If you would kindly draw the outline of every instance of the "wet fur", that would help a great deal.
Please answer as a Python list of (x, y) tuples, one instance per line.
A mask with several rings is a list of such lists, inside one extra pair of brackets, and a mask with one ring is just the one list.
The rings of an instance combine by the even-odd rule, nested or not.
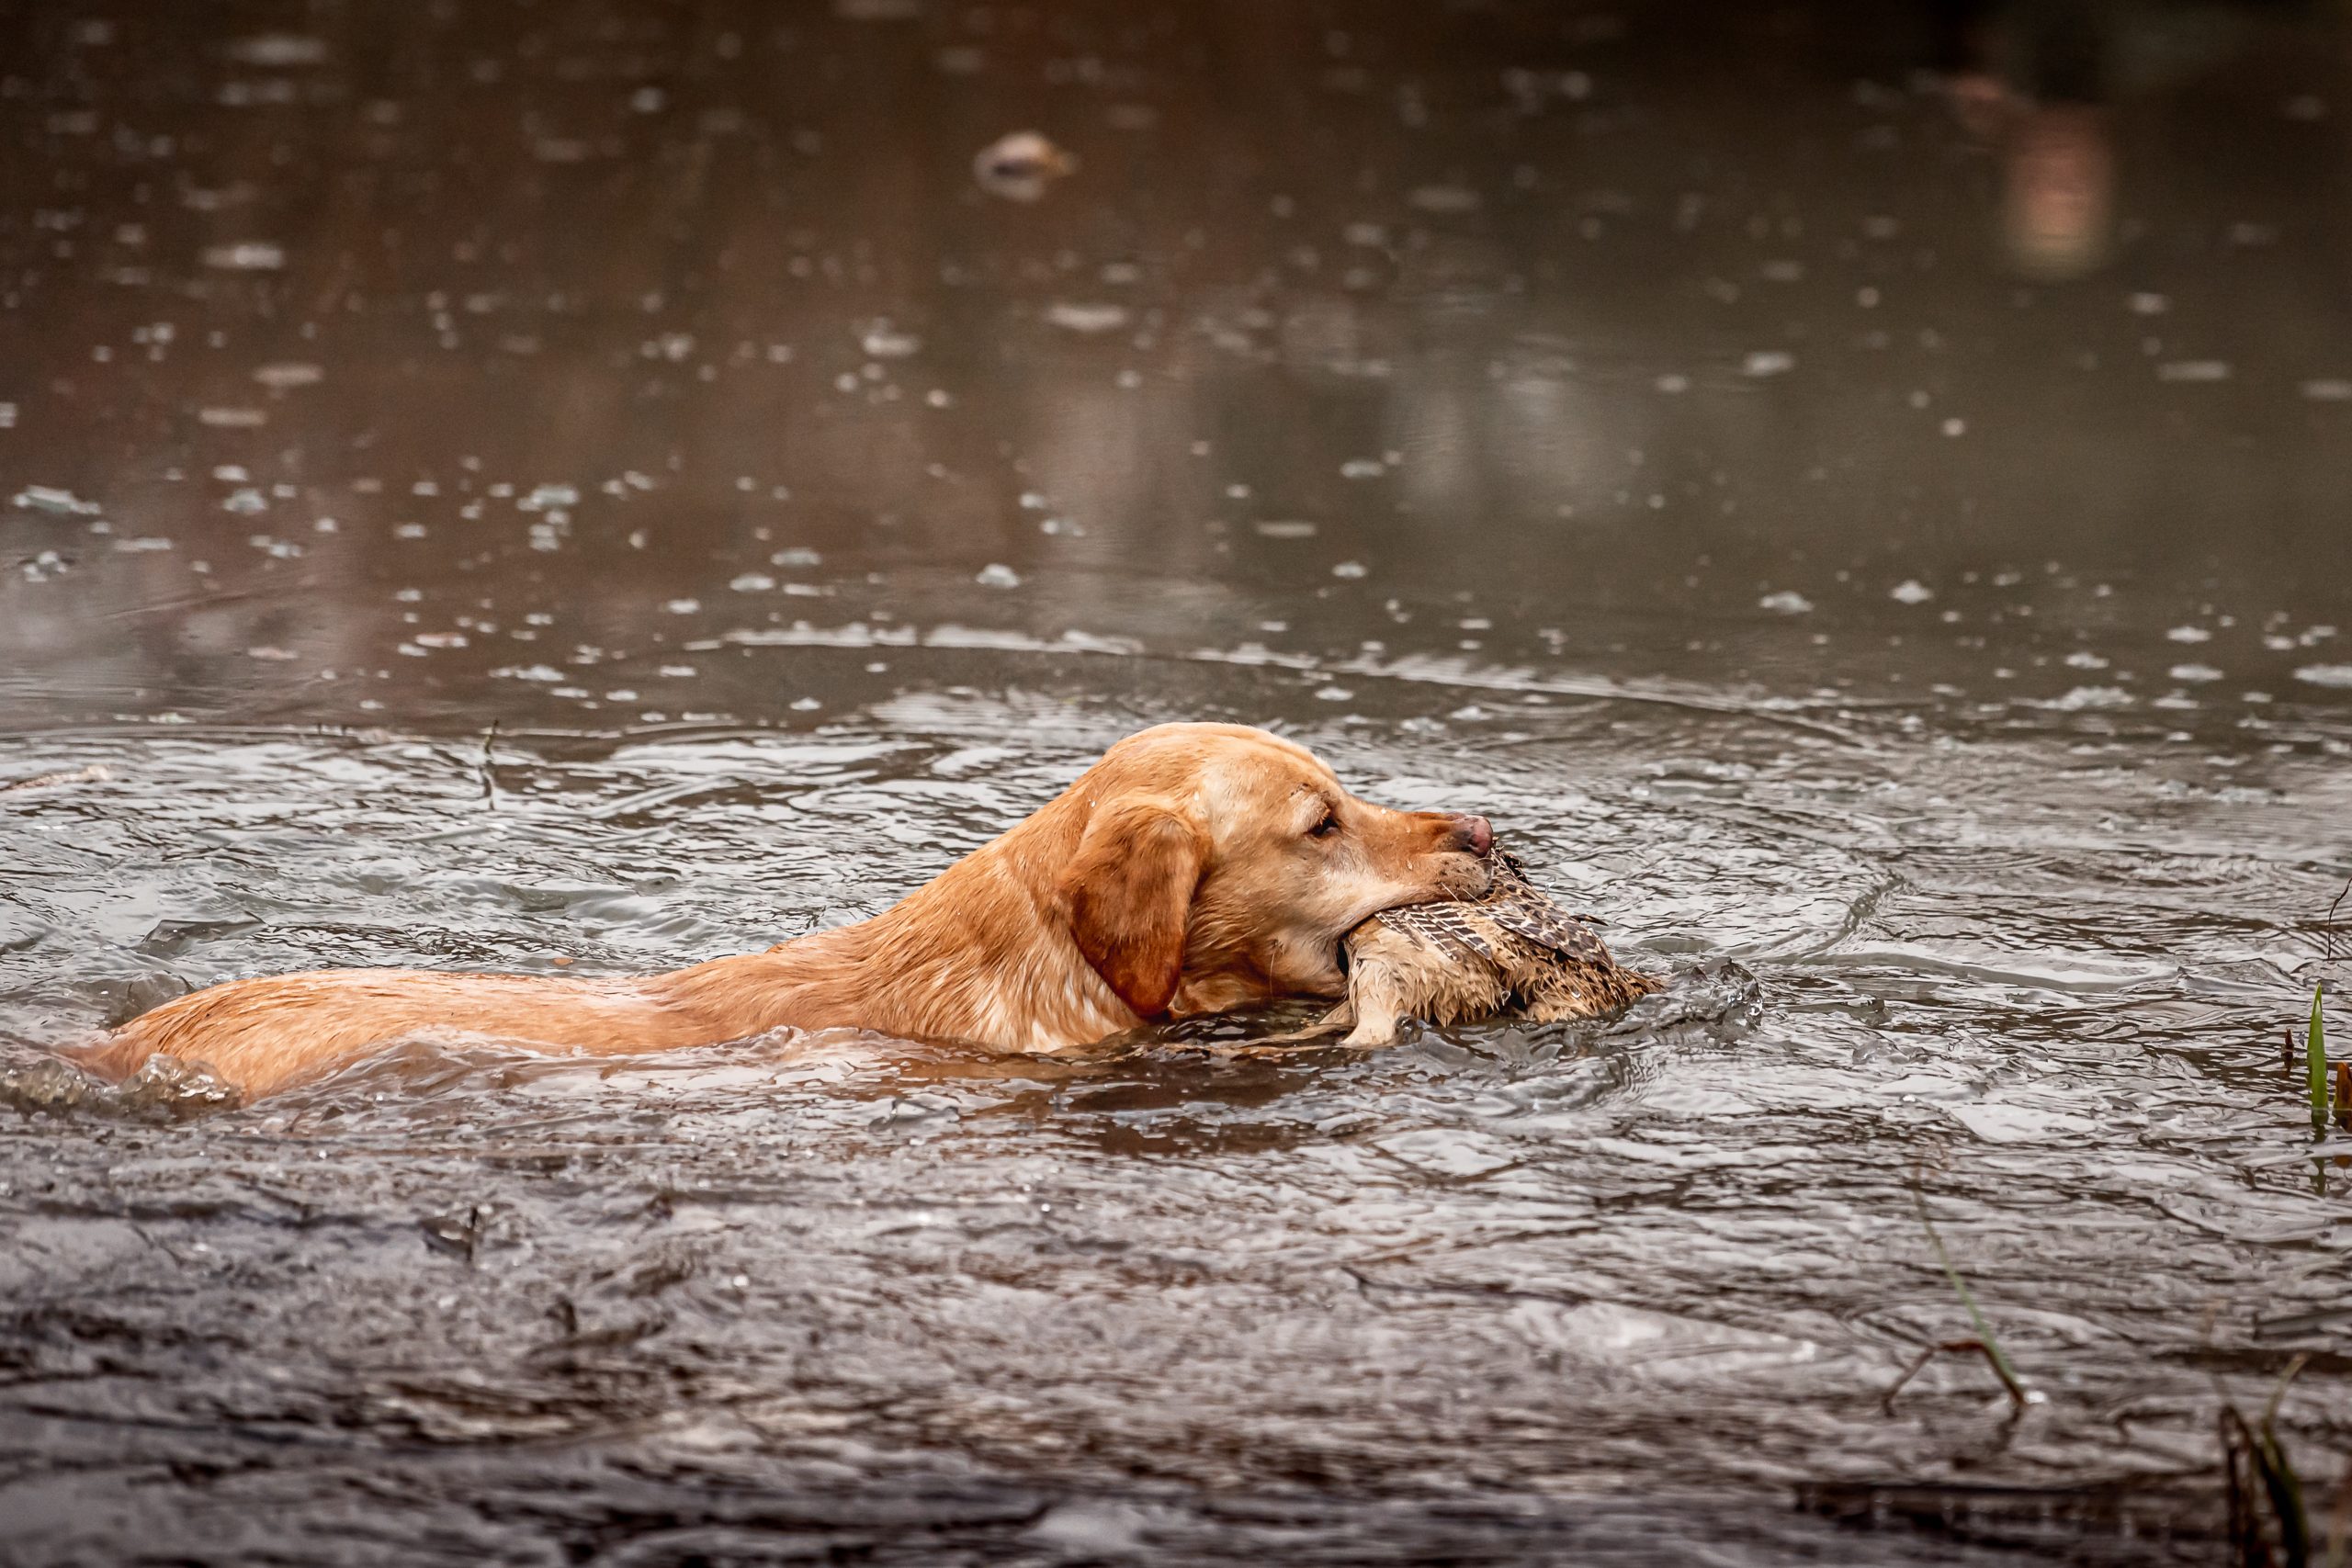
[[(1056, 1051), (1102, 1040), (1153, 1018), (1219, 1010), (1283, 995), (1340, 995), (1340, 942), (1373, 911), (1408, 902), (1475, 896), (1485, 888), (1485, 824), (1449, 813), (1403, 813), (1356, 800), (1312, 752), (1275, 736), (1238, 726), (1170, 725), (1123, 740), (1054, 801), (874, 919), (662, 975), (605, 978), (381, 970), (327, 971), (238, 980), (191, 994), (143, 1014), (81, 1055), (86, 1065), (120, 1078), (158, 1053), (204, 1063), (250, 1094), (265, 1094), (360, 1054), (418, 1036), (464, 1035), (590, 1054), (634, 1053), (739, 1039), (775, 1029), (860, 1028), (910, 1038), (966, 1041), (1002, 1050)], [(1328, 814), (1340, 824), (1328, 837), (1313, 830)]]

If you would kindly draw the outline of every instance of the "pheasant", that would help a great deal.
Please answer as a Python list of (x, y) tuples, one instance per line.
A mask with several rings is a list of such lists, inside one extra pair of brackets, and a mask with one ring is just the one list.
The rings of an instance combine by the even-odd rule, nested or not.
[(1529, 880), (1520, 860), (1497, 845), (1490, 852), (1490, 889), (1480, 899), (1402, 906), (1383, 911), (1356, 926), (1345, 939), (1350, 976), (1348, 998), (1320, 1021), (1316, 1032), (1352, 1027), (1342, 1043), (1365, 1047), (1394, 1043), (1401, 1021), (1414, 1016), (1440, 1024), (1476, 1021), (1511, 1010), (1537, 1022), (1609, 1015), (1661, 987), (1661, 979), (1620, 966), (1586, 921), (1565, 911)]

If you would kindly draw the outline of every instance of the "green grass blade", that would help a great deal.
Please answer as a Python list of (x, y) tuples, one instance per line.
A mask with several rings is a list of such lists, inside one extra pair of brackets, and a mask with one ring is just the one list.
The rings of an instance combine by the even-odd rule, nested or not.
[(1922, 1193), (1915, 1187), (1914, 1197), (1917, 1213), (1944, 1272), (1970, 1318), (1979, 1338), (2014, 1398), (2028, 1398), (2023, 1384), (1957, 1269), (1928, 1213)]
[(2308, 1089), (2314, 1135), (2324, 1135), (2327, 1130), (2330, 1109), (2322, 1008), (2324, 987), (2315, 985), (2306, 1046)]

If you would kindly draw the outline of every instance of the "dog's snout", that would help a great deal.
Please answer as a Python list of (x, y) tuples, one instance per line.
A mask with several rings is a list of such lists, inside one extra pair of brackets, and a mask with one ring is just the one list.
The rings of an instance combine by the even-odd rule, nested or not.
[(1466, 851), (1476, 856), (1484, 857), (1491, 848), (1493, 838), (1490, 824), (1483, 816), (1453, 814), (1452, 847)]

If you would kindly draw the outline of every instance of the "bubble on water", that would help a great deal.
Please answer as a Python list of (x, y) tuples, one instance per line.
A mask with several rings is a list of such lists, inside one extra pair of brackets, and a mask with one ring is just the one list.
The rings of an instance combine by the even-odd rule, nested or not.
[(284, 265), (283, 247), (267, 242), (243, 242), (237, 243), (208, 247), (203, 254), (204, 265), (214, 268), (227, 270), (277, 270)]
[(2132, 706), (2134, 701), (2130, 694), (2118, 687), (2107, 686), (2076, 686), (2058, 698), (2036, 705), (2054, 711), (2078, 711)]
[(745, 572), (730, 580), (729, 588), (738, 592), (748, 592), (772, 591), (776, 587), (776, 580), (767, 574), (756, 572)]
[(1890, 590), (1890, 597), (1901, 603), (1908, 604), (1917, 604), (1932, 600), (1935, 596), (1934, 592), (1915, 579), (1907, 579)]
[(517, 667), (509, 666), (492, 670), (491, 673), (492, 678), (516, 680), (537, 683), (559, 682), (566, 679), (561, 671), (544, 663)]
[(1023, 580), (1013, 569), (1001, 563), (989, 563), (973, 579), (979, 585), (996, 588), (1009, 589), (1020, 586)]
[(2086, 650), (2077, 650), (2067, 655), (2063, 662), (2071, 667), (2085, 670), (2094, 670), (2109, 668), (2110, 661), (2105, 658)]
[(223, 501), (221, 509), (243, 514), (254, 514), (267, 510), (267, 499), (257, 488), (244, 487), (234, 491)]
[(2135, 314), (2149, 316), (2163, 314), (2170, 309), (2170, 299), (2163, 294), (2152, 292), (2138, 292), (2131, 295), (2127, 301), (2129, 309)]
[(254, 408), (214, 406), (198, 410), (198, 422), (208, 427), (232, 429), (251, 429), (262, 427), (267, 423), (267, 415), (264, 411)]
[(792, 547), (775, 552), (769, 557), (771, 564), (786, 567), (812, 568), (820, 565), (822, 558), (819, 551), (806, 547)]
[(1743, 373), (1748, 377), (1760, 378), (1788, 373), (1795, 367), (1796, 361), (1794, 355), (1783, 351), (1757, 351), (1747, 354), (1743, 361)]
[(1363, 579), (1369, 570), (1363, 562), (1353, 560), (1343, 560), (1334, 564), (1330, 570), (1333, 576), (1348, 580)]
[(1385, 465), (1375, 459), (1363, 458), (1349, 459), (1341, 465), (1340, 473), (1345, 478), (1352, 479), (1366, 479), (1379, 477), (1386, 471)]
[(253, 36), (232, 42), (228, 50), (230, 58), (241, 63), (276, 69), (319, 64), (326, 61), (328, 50), (324, 39), (288, 33), (272, 33)]
[(1815, 607), (1813, 602), (1794, 591), (1780, 591), (1763, 595), (1758, 602), (1758, 607), (1767, 611), (1785, 615), (1800, 615), (1811, 612)]
[(95, 502), (83, 501), (69, 490), (40, 485), (29, 485), (13, 497), (13, 504), (20, 509), (42, 512), (58, 515), (89, 515), (97, 513), (101, 508)]
[(2171, 667), (2168, 673), (2171, 678), (2179, 681), (2201, 683), (2223, 679), (2223, 671), (2211, 665), (2200, 663), (2185, 663)]
[(2352, 688), (2352, 664), (2315, 664), (2300, 667), (2293, 673), (2297, 680), (2312, 684), (2333, 688)]
[(285, 390), (315, 384), (322, 379), (323, 370), (319, 365), (304, 362), (285, 362), (262, 366), (254, 372), (254, 379), (273, 390)]
[(910, 357), (921, 349), (922, 339), (915, 334), (894, 329), (888, 318), (876, 321), (861, 333), (859, 341), (862, 350), (874, 359)]
[(2307, 380), (2301, 385), (2301, 396), (2313, 400), (2340, 401), (2352, 400), (2352, 379), (2330, 378)]
[(2181, 643), (2202, 643), (2211, 639), (2211, 634), (2209, 630), (2198, 626), (2186, 625), (2170, 628), (2165, 635), (2169, 640)]
[(1080, 334), (1092, 334), (1116, 330), (1127, 324), (1132, 316), (1125, 307), (1114, 303), (1056, 302), (1048, 307), (1045, 319), (1051, 324)]
[(1481, 204), (1481, 197), (1476, 190), (1461, 185), (1437, 184), (1416, 187), (1408, 197), (1409, 205), (1421, 211), (1439, 214), (1454, 214), (1476, 210)]
[(2231, 367), (2226, 362), (2210, 360), (2168, 362), (2158, 367), (2158, 379), (2167, 382), (2216, 382), (2228, 379), (2232, 374)]
[(1312, 521), (1295, 519), (1260, 520), (1253, 524), (1254, 531), (1261, 536), (1276, 539), (1300, 539), (1313, 536), (1317, 531), (1317, 525)]

